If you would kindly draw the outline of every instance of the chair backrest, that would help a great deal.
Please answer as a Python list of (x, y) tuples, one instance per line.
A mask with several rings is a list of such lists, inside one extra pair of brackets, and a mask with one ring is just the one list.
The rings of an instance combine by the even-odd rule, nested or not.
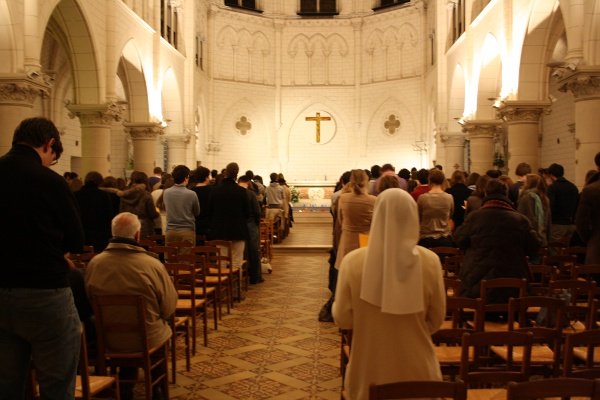
[(455, 255), (451, 255), (445, 256), (442, 264), (442, 268), (444, 272), (444, 277), (453, 276), (458, 276), (460, 269), (462, 263), (464, 259), (464, 255), (460, 254)]
[[(562, 315), (564, 314), (566, 305), (563, 300), (554, 297), (534, 296), (529, 297), (513, 298), (509, 299), (509, 312), (508, 316), (509, 330), (519, 330), (533, 328), (546, 328), (560, 332), (563, 326), (561, 324)], [(533, 307), (540, 308), (540, 311), (536, 315), (535, 318), (531, 318), (530, 309)], [(540, 318), (540, 312), (541, 312), (553, 318)]]
[(177, 257), (179, 253), (179, 248), (172, 246), (159, 245), (149, 246), (148, 251), (157, 254), (161, 262), (167, 262), (165, 261), (175, 262)]
[(548, 256), (544, 256), (542, 259), (542, 264), (556, 266), (562, 276), (570, 277), (572, 268), (576, 265), (577, 261), (577, 257), (574, 255), (552, 255)]
[[(483, 302), (481, 298), (476, 299), (461, 297), (448, 297), (446, 300), (446, 310), (447, 316), (452, 318), (452, 328), (464, 328), (466, 319), (471, 321), (471, 325), (475, 331), (483, 331)], [(472, 316), (472, 319), (467, 317)]]
[[(511, 381), (523, 381), (529, 378), (531, 358), (531, 348), (533, 340), (533, 334), (529, 332), (500, 331), (502, 332), (484, 332), (464, 333), (462, 340), (460, 377), (469, 387), (478, 384), (500, 383), (505, 384)], [(508, 346), (507, 358), (498, 364), (493, 364), (494, 358), (489, 356), (489, 346)], [(518, 364), (513, 363), (513, 350), (516, 345), (523, 348), (522, 362)], [(474, 356), (470, 360), (470, 352)], [(516, 364), (520, 366), (517, 370)], [(473, 351), (469, 350), (472, 346)]]
[[(600, 330), (595, 329), (566, 335), (563, 358), (563, 376), (572, 377), (579, 377), (587, 379), (595, 379), (600, 378), (600, 366), (597, 360), (593, 360), (596, 353), (595, 349), (600, 349)], [(575, 367), (573, 361), (576, 350), (578, 353), (578, 359), (585, 359), (584, 365), (580, 367)]]
[(232, 242), (224, 240), (209, 240), (205, 242), (205, 246), (214, 246), (220, 248), (220, 256), (223, 267), (230, 268), (232, 267), (233, 260), (232, 256), (233, 252), (232, 247)]
[(595, 281), (597, 284), (600, 283), (600, 264), (587, 264), (583, 265), (578, 263), (572, 270), (572, 279), (577, 279), (581, 278), (592, 281)]
[(192, 254), (200, 255), (204, 256), (207, 267), (213, 268), (217, 268), (219, 277), (222, 273), (222, 264), (221, 251), (219, 247), (215, 246), (204, 245), (202, 246), (196, 246), (191, 249)]
[(116, 357), (120, 354), (139, 352), (148, 354), (149, 348), (146, 329), (146, 308), (145, 299), (140, 295), (92, 295), (92, 301), (95, 319), (99, 362), (103, 362), (105, 358)]
[(431, 381), (406, 381), (377, 385), (371, 384), (369, 388), (369, 400), (407, 399), (430, 398), (440, 397), (445, 399), (466, 400), (467, 396), (466, 386), (463, 382)]
[(529, 263), (528, 266), (530, 277), (528, 284), (530, 293), (534, 295), (548, 295), (548, 290), (549, 282), (558, 278), (559, 274), (558, 268), (554, 266), (550, 265), (538, 264), (533, 264)]
[(480, 283), (480, 296), (484, 304), (484, 312), (508, 312), (508, 297), (505, 303), (497, 303), (493, 301), (495, 296), (491, 297), (490, 294), (492, 290), (508, 290), (514, 293), (511, 297), (522, 297), (526, 296), (527, 284), (527, 280), (519, 278), (494, 278), (496, 279), (482, 280)]
[(507, 400), (527, 400), (549, 398), (570, 398), (575, 396), (580, 397), (588, 397), (593, 400), (600, 400), (600, 380), (595, 380), (572, 378), (566, 378), (555, 378), (523, 382), (509, 382), (507, 389)]
[(587, 252), (587, 248), (584, 246), (572, 246), (562, 249), (561, 255), (572, 255), (576, 256), (577, 262), (580, 263), (584, 263)]
[(88, 358), (87, 347), (87, 343), (85, 330), (85, 326), (82, 322), (81, 327), (81, 342), (80, 346), (79, 369), (79, 374), (81, 378), (81, 391), (83, 399), (91, 399), (90, 386), (89, 362)]
[(459, 297), (461, 292), (462, 287), (462, 283), (460, 279), (456, 278), (443, 277), (444, 283), (444, 285), (447, 297)]

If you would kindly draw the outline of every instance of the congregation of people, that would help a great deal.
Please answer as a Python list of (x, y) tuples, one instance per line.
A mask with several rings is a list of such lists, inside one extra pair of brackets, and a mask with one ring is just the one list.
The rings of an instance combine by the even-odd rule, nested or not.
[[(521, 163), (516, 168), (517, 182), (495, 169), (480, 175), (456, 170), (447, 180), (441, 166), (429, 170), (403, 169), (396, 175), (393, 165), (374, 166), (369, 170), (357, 169), (343, 173), (332, 199), (333, 243), (330, 260), (329, 285), (332, 295), (319, 314), (320, 321), (334, 321), (342, 330), (342, 342), (350, 348), (344, 377), (344, 397), (350, 399), (368, 399), (370, 385), (406, 381), (441, 380), (440, 365), (436, 357), (431, 337), (440, 327), (447, 313), (446, 305), (448, 272), (442, 265), (444, 255), (439, 251), (453, 251), (460, 255), (460, 269), (449, 273), (459, 291), (450, 295), (475, 299), (481, 298), (481, 282), (502, 278), (532, 279), (529, 264), (542, 264), (542, 254), (567, 248), (585, 248), (578, 261), (582, 264), (599, 264), (600, 234), (600, 152), (594, 157), (597, 169), (589, 173), (582, 192), (564, 177), (564, 167), (555, 163), (534, 173), (529, 164)], [(514, 288), (498, 288), (488, 291), (485, 303), (508, 305), (510, 298), (520, 296)], [(485, 320), (507, 322), (507, 312), (490, 312), (485, 314)]]

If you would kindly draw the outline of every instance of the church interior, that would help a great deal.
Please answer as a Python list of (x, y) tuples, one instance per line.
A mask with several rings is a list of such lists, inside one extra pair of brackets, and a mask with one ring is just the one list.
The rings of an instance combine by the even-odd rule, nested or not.
[(136, 170), (151, 176), (156, 166), (169, 173), (178, 164), (220, 170), (232, 162), (265, 178), (277, 171), (299, 192), (297, 220), (288, 238), (274, 249), (273, 272), (260, 287), (252, 287), (209, 335), (209, 346), (200, 346), (187, 370), (183, 339), (177, 339), (177, 377), (170, 389), (172, 399), (339, 399), (341, 391), (340, 332), (334, 323), (317, 321), (319, 310), (329, 297), (327, 251), (331, 244), (331, 217), (328, 212), (332, 191), (343, 171), (390, 163), (398, 170), (441, 167), (448, 178), (457, 170), (483, 174), (493, 168), (515, 180), (517, 164), (528, 163), (534, 172), (555, 162), (564, 166), (564, 176), (581, 190), (600, 147), (600, 0), (0, 0), (0, 133), (0, 155), (10, 150), (14, 128), (25, 118), (43, 116), (56, 123), (65, 151), (52, 169), (60, 174), (71, 171), (82, 177), (91, 171), (125, 180)]

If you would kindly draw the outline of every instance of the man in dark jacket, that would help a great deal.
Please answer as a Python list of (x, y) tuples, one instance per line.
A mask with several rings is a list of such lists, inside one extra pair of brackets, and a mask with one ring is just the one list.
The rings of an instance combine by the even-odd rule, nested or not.
[(80, 324), (68, 278), (71, 263), (67, 258), (68, 252), (82, 252), (83, 232), (75, 200), (64, 179), (48, 167), (58, 161), (63, 149), (58, 130), (52, 122), (44, 118), (31, 118), (22, 121), (15, 131), (10, 151), (0, 159), (0, 173), (4, 179), (3, 190), (0, 194), (0, 209), (4, 210), (0, 232), (0, 251), (2, 255), (0, 289), (0, 397), (4, 399), (19, 399), (23, 397), (30, 362), (34, 363), (42, 399), (73, 399), (80, 344)]
[(553, 163), (548, 167), (547, 171), (553, 184), (548, 187), (548, 197), (550, 201), (552, 222), (551, 233), (551, 242), (560, 241), (568, 244), (572, 235), (575, 230), (574, 220), (579, 199), (578, 189), (574, 184), (564, 178), (564, 168), (559, 164)]
[(576, 225), (578, 234), (587, 245), (586, 264), (600, 264), (600, 151), (595, 156), (595, 163), (598, 171), (590, 179), (582, 191), (580, 198), (576, 216)]
[[(527, 219), (513, 208), (507, 196), (507, 188), (504, 183), (496, 179), (492, 179), (487, 183), (482, 208), (468, 215), (463, 224), (455, 233), (454, 239), (458, 247), (465, 250), (465, 258), (461, 266), (459, 274), (463, 287), (461, 295), (466, 297), (477, 298), (480, 294), (480, 280), (509, 277), (524, 278), (528, 277), (528, 267), (526, 257), (535, 254), (540, 245), (540, 240)], [(507, 303), (511, 293), (500, 289), (490, 292), (488, 298), (490, 303)]]
[(98, 171), (91, 171), (85, 177), (84, 185), (79, 191), (75, 192), (75, 197), (78, 203), (85, 236), (85, 244), (94, 246), (94, 253), (100, 253), (105, 249), (111, 236), (111, 221), (118, 211), (113, 209), (112, 201), (109, 193), (98, 188), (103, 182), (103, 176)]
[(247, 221), (250, 215), (248, 198), (245, 189), (239, 186), (236, 181), (239, 168), (238, 163), (229, 163), (224, 172), (225, 176), (221, 183), (215, 186), (211, 194), (209, 201), (209, 213), (212, 217), (210, 239), (227, 240), (232, 242), (232, 262), (234, 267), (240, 267), (242, 263), (244, 254), (245, 242), (248, 238)]

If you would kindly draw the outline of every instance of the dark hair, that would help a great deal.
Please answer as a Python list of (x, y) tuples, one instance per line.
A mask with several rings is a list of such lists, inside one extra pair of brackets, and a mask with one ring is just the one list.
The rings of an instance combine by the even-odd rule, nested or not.
[(254, 178), (254, 180), (260, 182), (262, 185), (263, 181), (263, 178), (261, 176), (257, 175), (255, 175)]
[(495, 195), (500, 195), (507, 196), (508, 190), (508, 188), (505, 183), (497, 179), (490, 179), (487, 183), (485, 187), (485, 194), (486, 196)]
[(111, 176), (105, 176), (102, 183), (100, 186), (106, 188), (117, 188), (117, 180), (115, 177)]
[(55, 139), (51, 148), (55, 155), (55, 160), (59, 159), (63, 151), (63, 147), (61, 141), (59, 132), (53, 122), (48, 119), (41, 117), (24, 119), (17, 127), (14, 132), (12, 144), (24, 144), (36, 148), (46, 145), (51, 139)]
[(480, 174), (476, 172), (473, 172), (469, 174), (467, 178), (466, 183), (467, 186), (476, 185), (477, 182), (481, 175)]
[(491, 178), (495, 179), (499, 178), (502, 174), (501, 175), (501, 171), (493, 169), (491, 169), (486, 171), (486, 175), (490, 177)]
[(435, 167), (435, 169), (437, 169), (441, 171), (443, 171), (443, 166), (439, 164), (436, 164)]
[(351, 175), (351, 171), (347, 171), (343, 173), (341, 177), (342, 184), (344, 185), (348, 183), (349, 183)]
[(555, 177), (558, 178), (563, 177), (564, 173), (564, 169), (562, 165), (554, 163), (548, 167), (547, 171), (550, 175)]
[(92, 185), (97, 187), (101, 185), (103, 182), (103, 178), (101, 174), (99, 172), (95, 171), (91, 171), (86, 174), (84, 181), (85, 185)]
[(374, 179), (376, 179), (380, 176), (381, 172), (381, 167), (378, 165), (373, 165), (370, 169), (371, 173), (371, 177)]
[(190, 170), (187, 166), (183, 165), (178, 165), (173, 169), (172, 174), (175, 184), (182, 184), (185, 180), (185, 179), (189, 177), (190, 171)]
[(387, 164), (382, 165), (380, 171), (380, 172), (391, 171), (395, 171), (395, 167), (391, 164), (389, 163), (385, 163)]
[(236, 179), (239, 172), (239, 167), (237, 163), (233, 162), (232, 162), (228, 164), (227, 165), (225, 169), (225, 174), (227, 178), (235, 180)]
[(214, 169), (210, 171), (210, 175), (212, 179), (216, 179), (216, 178), (218, 175), (218, 171), (215, 169)]
[(147, 174), (141, 171), (133, 171), (131, 175), (131, 183), (133, 184), (137, 184), (144, 183), (147, 188), (148, 184), (148, 179)]
[(487, 175), (480, 175), (477, 180), (475, 189), (474, 194), (479, 197), (484, 197), (485, 193), (485, 189), (487, 185), (487, 183), (493, 178), (491, 178)]
[(197, 182), (204, 182), (210, 175), (210, 171), (207, 167), (200, 166), (191, 174), (194, 176), (194, 180)]
[(379, 194), (380, 194), (384, 191), (391, 188), (400, 188), (400, 184), (398, 180), (395, 176), (391, 175), (386, 175), (381, 177), (379, 184), (377, 189)]
[(522, 177), (532, 172), (531, 166), (527, 163), (526, 163), (523, 162), (518, 164), (515, 170), (515, 174), (518, 176)]
[(457, 184), (464, 184), (465, 182), (465, 176), (464, 172), (459, 170), (455, 170), (452, 174), (450, 181), (451, 182), (451, 186), (453, 186)]
[(247, 176), (251, 181), (254, 177), (254, 174), (252, 170), (248, 170), (247, 172), (246, 170), (245, 176)]
[(250, 177), (249, 179), (248, 175), (243, 175), (238, 178), (238, 182), (245, 183), (251, 182), (250, 181)]
[(399, 171), (398, 176), (408, 181), (411, 177), (410, 171), (408, 169), (404, 168)]
[(423, 185), (428, 183), (429, 171), (425, 169), (419, 169), (421, 170), (417, 171), (416, 177), (420, 184), (424, 184)]
[(272, 182), (278, 182), (278, 174), (274, 172), (269, 175), (271, 183)]
[(433, 169), (429, 171), (429, 175), (428, 178), (429, 184), (441, 185), (445, 182), (446, 178), (443, 172), (437, 168), (433, 168)]
[(157, 166), (158, 167), (154, 167), (153, 172), (155, 174), (162, 174), (162, 168)]
[(598, 167), (600, 167), (600, 152), (599, 152), (595, 155), (594, 159), (595, 165)]
[(367, 175), (369, 179), (370, 180), (372, 176), (371, 173), (372, 172), (368, 169), (364, 169), (364, 170)]

